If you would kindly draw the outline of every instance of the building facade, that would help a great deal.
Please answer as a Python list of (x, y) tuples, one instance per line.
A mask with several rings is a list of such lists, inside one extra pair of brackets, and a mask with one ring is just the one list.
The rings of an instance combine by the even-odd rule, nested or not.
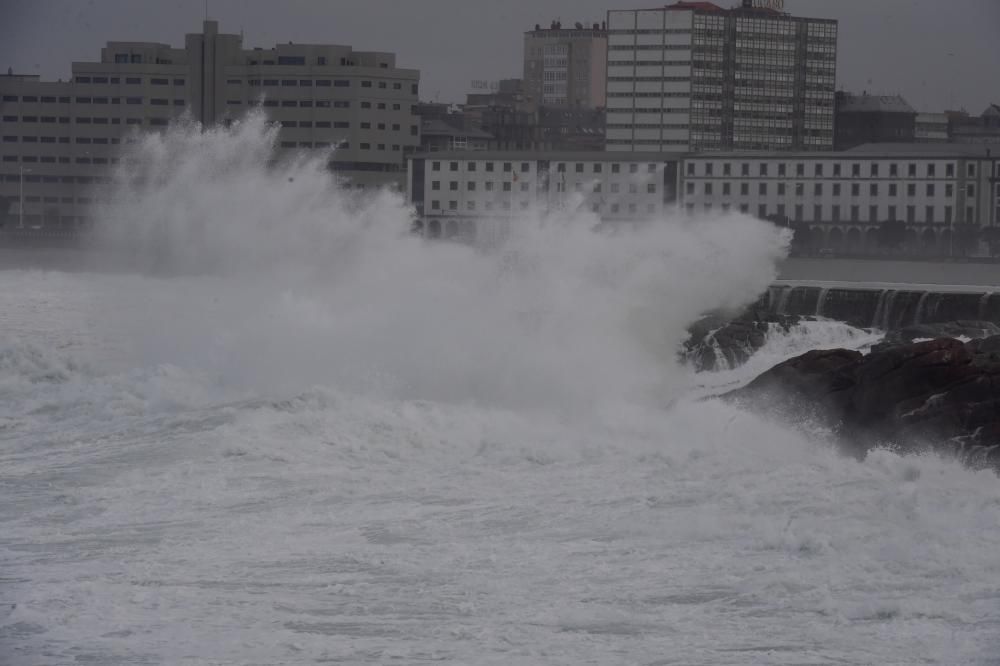
[(590, 109), (605, 107), (605, 95), (607, 40), (606, 30), (596, 22), (589, 27), (577, 22), (574, 27), (563, 28), (560, 22), (553, 22), (548, 29), (538, 26), (524, 34), (524, 61), (523, 78), (527, 94), (540, 106), (581, 108)]
[(953, 241), (963, 229), (1000, 226), (1000, 154), (992, 156), (986, 148), (975, 146), (916, 144), (870, 144), (848, 151), (822, 154), (796, 153), (777, 156), (748, 153), (685, 156), (678, 185), (682, 204), (689, 213), (712, 213), (737, 211), (764, 219), (784, 220), (811, 235), (806, 245), (815, 250), (826, 248), (839, 252), (862, 253), (879, 251), (879, 227), (886, 221), (905, 222), (908, 251), (935, 256), (953, 253)]
[(121, 142), (128, 141), (132, 131), (156, 131), (165, 128), (172, 119), (186, 113), (206, 126), (229, 122), (256, 108), (281, 125), (278, 140), (280, 150), (334, 149), (329, 168), (361, 187), (402, 183), (404, 154), (420, 146), (419, 120), (414, 111), (418, 96), (419, 72), (397, 68), (392, 53), (354, 51), (349, 46), (282, 44), (270, 49), (243, 49), (241, 35), (219, 33), (216, 21), (204, 21), (203, 32), (187, 35), (183, 48), (147, 42), (108, 42), (98, 62), (73, 62), (71, 81), (41, 81), (37, 76), (0, 75), (0, 173), (0, 197), (21, 199), (19, 191), (23, 181), (25, 215), (30, 225), (73, 225), (85, 221), (87, 205), (102, 196), (101, 187), (107, 180), (107, 168), (116, 162)]
[(651, 10), (609, 10), (608, 15), (608, 104), (606, 150), (642, 151), (828, 150), (833, 147), (834, 94), (836, 69), (837, 21), (797, 17), (771, 9), (756, 8), (751, 0), (744, 0), (741, 7), (727, 10), (709, 2), (681, 2)]
[(918, 113), (915, 118), (914, 141), (921, 143), (946, 143), (950, 140), (949, 133), (949, 120), (947, 114), (941, 113)]
[(416, 213), (422, 232), (429, 237), (454, 237), (487, 242), (502, 235), (512, 219), (530, 212), (542, 214), (565, 209), (583, 209), (610, 223), (658, 219), (676, 207), (677, 161), (675, 156), (630, 153), (586, 152), (543, 153), (490, 151), (483, 153), (454, 152), (416, 155), (409, 159), (407, 196)]

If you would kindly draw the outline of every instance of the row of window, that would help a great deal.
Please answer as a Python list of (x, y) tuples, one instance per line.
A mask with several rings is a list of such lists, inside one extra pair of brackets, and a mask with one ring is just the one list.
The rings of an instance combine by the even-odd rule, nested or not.
[[(867, 177), (880, 177), (881, 165), (877, 162), (873, 162), (869, 165)], [(714, 176), (714, 162), (703, 162), (702, 176)], [(929, 162), (925, 167), (925, 175), (929, 178), (937, 177), (937, 165)], [(824, 177), (825, 165), (818, 162), (813, 165), (813, 177)], [(862, 177), (862, 163), (851, 163), (851, 177)], [(888, 166), (888, 177), (899, 177), (899, 164), (891, 162)], [(806, 163), (796, 163), (795, 168), (795, 175), (799, 177), (805, 177), (806, 171)], [(769, 176), (769, 163), (761, 162), (758, 166), (758, 176)], [(907, 163), (907, 177), (917, 177), (917, 163)], [(832, 168), (832, 177), (842, 177), (842, 163), (833, 163)], [(947, 163), (945, 167), (945, 177), (954, 177), (955, 171), (955, 163)], [(686, 172), (688, 176), (695, 176), (697, 162), (687, 162)], [(787, 165), (783, 163), (777, 163), (777, 177), (787, 176)], [(732, 176), (732, 163), (722, 163), (722, 176)], [(976, 163), (968, 163), (967, 168), (967, 177), (974, 178), (976, 174)], [(750, 176), (750, 164), (745, 162), (740, 165), (741, 176)]]
[[(596, 213), (606, 210), (612, 214), (622, 213), (622, 206), (617, 202), (605, 205), (595, 202), (590, 204), (591, 211)], [(488, 201), (483, 202), (483, 210), (492, 211), (499, 205), (499, 209), (507, 211), (511, 209), (511, 203), (509, 199), (498, 202)], [(450, 199), (447, 203), (447, 211), (459, 211), (459, 201)], [(443, 202), (439, 200), (430, 200), (430, 208), (434, 211), (441, 211)], [(477, 201), (470, 200), (466, 202), (466, 211), (477, 211)], [(629, 214), (635, 214), (639, 211), (636, 203), (629, 203), (626, 208)], [(656, 212), (656, 204), (650, 203), (645, 206), (646, 214), (652, 214)], [(528, 210), (531, 201), (521, 200), (518, 207), (522, 210)]]
[[(347, 141), (335, 142), (329, 142), (283, 141), (279, 143), (281, 148), (298, 149), (326, 149), (331, 148), (347, 150), (351, 148), (351, 143)], [(389, 150), (400, 152), (402, 148), (400, 144), (385, 144), (381, 143), (373, 145), (369, 142), (360, 142), (356, 148), (360, 150), (373, 150), (384, 151)]]
[[(593, 162), (591, 168), (593, 173), (602, 173), (605, 162)], [(459, 172), (461, 163), (458, 161), (450, 161), (447, 169), (452, 172)], [(617, 174), (622, 172), (622, 164), (612, 162), (610, 166), (610, 173)], [(477, 161), (469, 161), (465, 163), (467, 172), (477, 172)], [(556, 172), (564, 174), (567, 170), (567, 162), (557, 162), (556, 167)], [(531, 162), (520, 162), (519, 167), (520, 172), (525, 173), (530, 172)], [(578, 162), (574, 164), (575, 173), (585, 173), (585, 163)], [(629, 173), (638, 173), (641, 166), (637, 163), (628, 163)], [(495, 172), (495, 162), (489, 161), (485, 163), (485, 172)], [(655, 173), (657, 169), (656, 163), (646, 163), (646, 173)], [(431, 164), (431, 171), (441, 171), (442, 162), (434, 160)], [(513, 162), (503, 162), (503, 172), (509, 172), (513, 170)]]
[(52, 184), (56, 183), (71, 184), (106, 184), (111, 182), (110, 177), (98, 176), (41, 175), (25, 173), (25, 174), (16, 173), (2, 175), (3, 182), (12, 183), (20, 183), (22, 178), (25, 183), (45, 183)]
[[(889, 220), (904, 221), (908, 223), (918, 223), (916, 206), (906, 206), (905, 217), (899, 217), (897, 206), (868, 206), (867, 217), (862, 220), (861, 209), (858, 205), (850, 206), (845, 217), (841, 208), (838, 204), (829, 208), (829, 216), (825, 214), (825, 207), (818, 205), (813, 207), (811, 221), (833, 223), (859, 223), (864, 222), (876, 224)], [(942, 217), (937, 216), (938, 209), (933, 206), (926, 206), (923, 211), (924, 217), (920, 222), (931, 224), (938, 223), (948, 225), (953, 222), (954, 210), (952, 206), (941, 207)], [(804, 205), (798, 204), (793, 207), (791, 219), (798, 222), (806, 221)], [(786, 204), (777, 204), (772, 213), (780, 217), (786, 217), (788, 212)], [(970, 206), (965, 208), (965, 222), (975, 222), (975, 209)], [(757, 210), (757, 216), (763, 219), (768, 216), (769, 207), (765, 204), (759, 204)], [(749, 214), (749, 204), (740, 204), (738, 208), (741, 213)], [(702, 208), (706, 212), (711, 212), (714, 208), (713, 203), (705, 203)], [(686, 203), (685, 208), (690, 213), (695, 212), (695, 203)], [(720, 210), (727, 212), (732, 209), (731, 204), (723, 203)]]
[[(490, 180), (482, 184), (485, 192), (493, 192), (496, 184)], [(655, 194), (658, 186), (654, 183), (646, 183), (646, 194)], [(466, 190), (471, 192), (477, 191), (478, 186), (475, 181), (466, 181)], [(610, 193), (621, 193), (621, 183), (610, 183)], [(639, 190), (638, 183), (628, 183), (628, 193), (637, 194)], [(512, 181), (503, 181), (501, 190), (505, 192), (512, 192)], [(435, 180), (431, 182), (431, 191), (441, 191), (441, 181)], [(449, 191), (459, 191), (459, 181), (449, 181)], [(522, 181), (519, 187), (520, 191), (526, 192), (530, 190), (530, 182)], [(590, 185), (595, 193), (602, 192), (602, 183), (598, 182)], [(578, 193), (583, 191), (583, 183), (575, 183), (575, 189)], [(565, 191), (565, 183), (557, 183), (557, 191)]]
[[(257, 87), (314, 87), (351, 87), (351, 79), (259, 79), (255, 78), (247, 80), (247, 85)], [(367, 88), (388, 89), (388, 82), (382, 81), (360, 80), (360, 88)], [(242, 79), (227, 79), (227, 85), (242, 85)], [(402, 90), (403, 86), (402, 82), (392, 82), (392, 90)], [(410, 87), (411, 94), (418, 95), (418, 84), (412, 83)]]
[[(74, 103), (79, 104), (109, 104), (116, 105), (121, 104), (123, 98), (119, 97), (83, 97), (79, 96), (74, 98)], [(143, 104), (143, 97), (139, 96), (129, 96), (124, 98), (125, 104), (134, 105)], [(150, 98), (149, 103), (153, 105), (165, 106), (171, 104), (170, 100), (163, 98)], [(186, 102), (182, 99), (174, 99), (172, 102), (174, 106), (185, 106)], [(17, 122), (17, 116), (4, 116), (5, 122)], [(34, 118), (34, 116), (22, 116), (22, 122), (33, 122), (28, 118)], [(60, 98), (65, 99), (65, 103), (69, 103), (70, 98)]]
[[(924, 190), (925, 196), (930, 197), (936, 196), (938, 191), (935, 183), (926, 183)], [(905, 196), (910, 197), (917, 197), (917, 184), (911, 183), (906, 185)], [(766, 196), (769, 191), (769, 183), (762, 182), (757, 184), (757, 195)], [(900, 189), (896, 183), (890, 183), (887, 188), (888, 196), (893, 197), (899, 196)], [(813, 196), (823, 196), (825, 190), (824, 183), (813, 183)], [(800, 197), (805, 196), (805, 183), (794, 183), (794, 195)], [(850, 196), (855, 197), (861, 196), (861, 185), (853, 182), (850, 187)], [(879, 196), (880, 188), (878, 183), (870, 183), (868, 189), (869, 196)], [(842, 196), (842, 183), (833, 183), (831, 187), (832, 196)], [(954, 185), (948, 182), (944, 187), (944, 196), (950, 198), (954, 196)], [(714, 184), (706, 181), (703, 185), (703, 194), (712, 195), (714, 191)], [(750, 183), (739, 183), (741, 196), (748, 196), (750, 192)], [(975, 185), (970, 183), (965, 186), (966, 196), (971, 198), (975, 196)], [(776, 190), (778, 197), (786, 194), (786, 183), (776, 183)], [(731, 195), (731, 183), (722, 182), (722, 196)], [(694, 194), (696, 187), (695, 183), (688, 181), (685, 186), (687, 194)]]
[[(77, 83), (98, 84), (121, 84), (121, 77), (91, 76), (76, 76), (73, 80)], [(150, 78), (150, 85), (170, 85), (172, 79), (164, 78)], [(129, 85), (137, 85), (142, 83), (142, 77), (125, 77), (125, 83)], [(173, 78), (172, 84), (176, 86), (182, 86), (186, 84), (185, 79), (181, 78)]]

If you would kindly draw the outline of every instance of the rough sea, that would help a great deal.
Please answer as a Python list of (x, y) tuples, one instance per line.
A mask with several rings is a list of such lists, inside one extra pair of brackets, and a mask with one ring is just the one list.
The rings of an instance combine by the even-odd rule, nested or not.
[(879, 335), (832, 321), (809, 322), (773, 338), (744, 367), (694, 374), (675, 354), (689, 324), (706, 310), (744, 306), (771, 283), (787, 241), (768, 225), (746, 217), (669, 219), (619, 234), (593, 230), (595, 220), (577, 211), (512, 220), (504, 242), (488, 249), (407, 235), (408, 213), (397, 194), (368, 198), (331, 187), (319, 164), (305, 159), (268, 165), (274, 132), (254, 118), (230, 130), (203, 133), (182, 126), (139, 143), (120, 174), (83, 268), (0, 269), (0, 664), (149, 664), (1000, 664), (1000, 478), (936, 457), (873, 451), (863, 461), (844, 456), (810, 423), (782, 423), (711, 397), (810, 347), (869, 346)]

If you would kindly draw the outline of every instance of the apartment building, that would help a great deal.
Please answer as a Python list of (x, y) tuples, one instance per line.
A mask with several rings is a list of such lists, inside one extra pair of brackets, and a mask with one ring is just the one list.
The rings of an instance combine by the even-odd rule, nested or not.
[(915, 144), (867, 144), (845, 152), (763, 155), (752, 152), (686, 156), (680, 170), (679, 190), (681, 202), (689, 213), (740, 212), (762, 218), (786, 218), (808, 230), (812, 247), (854, 252), (871, 251), (877, 248), (878, 225), (889, 220), (906, 222), (909, 247), (933, 255), (950, 246), (956, 226), (994, 227), (1000, 225), (1000, 153), (993, 155), (986, 146)]
[(838, 23), (834, 20), (797, 17), (745, 0), (735, 9), (724, 9), (710, 2), (680, 2), (649, 10), (612, 10), (608, 12), (607, 116), (606, 149), (612, 151), (730, 151), (829, 150), (833, 147), (835, 79)]
[(589, 211), (608, 223), (639, 221), (660, 218), (676, 207), (677, 159), (670, 155), (573, 151), (558, 153), (491, 151), (479, 152), (455, 151), (415, 155), (409, 159), (407, 195), (417, 214), (421, 230), (429, 237), (457, 237), (478, 241), (488, 241), (500, 235), (512, 219), (529, 212), (545, 213), (570, 208)]
[(535, 29), (524, 33), (524, 63), (523, 78), (526, 93), (540, 106), (584, 108), (592, 109), (605, 106), (605, 95), (607, 40), (606, 30), (600, 24), (594, 23), (590, 27), (578, 22), (572, 27), (563, 27), (561, 22), (553, 21), (548, 29), (536, 24)]
[(219, 33), (216, 21), (204, 21), (202, 33), (187, 34), (183, 48), (149, 42), (110, 42), (102, 49), (100, 62), (73, 62), (70, 81), (42, 81), (38, 76), (0, 75), (0, 202), (11, 219), (23, 203), (27, 225), (73, 225), (85, 221), (89, 203), (103, 195), (100, 187), (108, 181), (107, 168), (116, 162), (121, 143), (129, 141), (133, 131), (158, 131), (185, 112), (206, 126), (230, 122), (253, 109), (263, 109), (271, 120), (280, 124), (279, 148), (286, 151), (336, 148), (329, 163), (331, 169), (358, 187), (403, 184), (404, 154), (420, 146), (419, 121), (414, 108), (418, 98), (419, 71), (398, 68), (392, 53), (355, 51), (349, 46), (282, 43), (270, 49), (243, 49), (241, 35)]

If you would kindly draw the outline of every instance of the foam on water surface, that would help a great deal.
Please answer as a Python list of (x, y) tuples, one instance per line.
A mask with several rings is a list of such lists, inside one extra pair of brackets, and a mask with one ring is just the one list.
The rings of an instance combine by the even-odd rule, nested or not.
[[(661, 220), (634, 233), (596, 234), (588, 214), (526, 215), (501, 250), (422, 241), (405, 234), (408, 212), (393, 194), (358, 200), (330, 186), (316, 164), (304, 160), (265, 169), (274, 135), (255, 118), (236, 129), (205, 134), (180, 127), (136, 146), (138, 165), (122, 175), (98, 247), (131, 254), (143, 273), (0, 271), (0, 308), (5, 326), (0, 351), (0, 648), (4, 663), (367, 663), (435, 661), (472, 664), (601, 663), (769, 664), (842, 663), (995, 664), (1000, 616), (1000, 484), (991, 472), (975, 472), (932, 456), (906, 458), (878, 450), (863, 461), (841, 457), (822, 440), (714, 400), (696, 400), (708, 375), (692, 376), (675, 361), (686, 326), (705, 310), (747, 304), (770, 283), (785, 240), (768, 226), (745, 217)], [(776, 337), (749, 367), (814, 344), (865, 345), (864, 333), (825, 321)]]

